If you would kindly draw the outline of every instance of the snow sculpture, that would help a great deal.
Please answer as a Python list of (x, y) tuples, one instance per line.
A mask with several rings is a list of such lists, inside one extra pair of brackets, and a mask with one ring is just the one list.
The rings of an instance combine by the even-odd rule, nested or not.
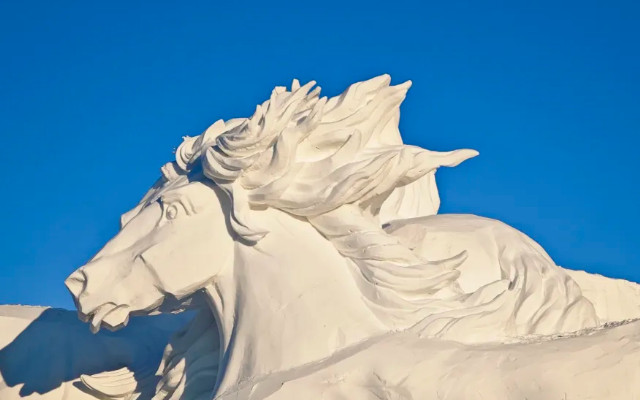
[[(470, 215), (436, 215), (439, 204), (434, 172), (441, 166), (452, 167), (478, 154), (472, 150), (435, 152), (403, 144), (398, 130), (399, 108), (411, 83), (392, 86), (386, 75), (350, 86), (342, 95), (327, 100), (313, 82), (301, 86), (295, 79), (290, 90), (279, 86), (249, 119), (219, 120), (198, 137), (186, 137), (176, 152), (176, 160), (162, 167), (162, 176), (134, 209), (122, 216), (122, 229), (92, 260), (65, 280), (82, 317), (95, 333), (103, 326), (115, 330), (127, 325), (130, 316), (195, 308), (201, 311), (172, 337), (154, 376), (139, 374), (133, 364), (123, 364), (121, 370), (82, 374), (67, 398), (160, 399), (329, 399), (560, 398), (564, 395), (621, 398), (639, 393), (640, 386), (619, 383), (638, 373), (638, 324), (617, 322), (640, 316), (640, 287), (633, 283), (562, 269), (531, 238), (500, 222)], [(603, 365), (594, 358), (605, 349), (611, 360)], [(154, 383), (152, 396), (139, 389)]]

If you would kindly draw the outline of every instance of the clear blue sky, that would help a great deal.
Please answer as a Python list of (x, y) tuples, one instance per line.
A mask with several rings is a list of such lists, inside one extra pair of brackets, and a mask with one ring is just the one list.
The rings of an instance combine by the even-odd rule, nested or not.
[(238, 2), (222, 1), (155, 2), (5, 1), (0, 3), (0, 157), (2, 169), (0, 176), (0, 302), (73, 307), (62, 280), (85, 262), (117, 231), (119, 215), (137, 202), (185, 134), (197, 134), (217, 119), (248, 116), (276, 85), (289, 84), (292, 77), (317, 80), (327, 95), (336, 95), (352, 82), (388, 72), (396, 83), (409, 79), (415, 82), (402, 109), (401, 128), (406, 142), (437, 150), (471, 147), (480, 151), (481, 156), (454, 169), (438, 173), (444, 212), (473, 213), (500, 219), (522, 230), (542, 244), (559, 265), (640, 281), (640, 224), (638, 176), (640, 172), (640, 8), (638, 1), (401, 2)]

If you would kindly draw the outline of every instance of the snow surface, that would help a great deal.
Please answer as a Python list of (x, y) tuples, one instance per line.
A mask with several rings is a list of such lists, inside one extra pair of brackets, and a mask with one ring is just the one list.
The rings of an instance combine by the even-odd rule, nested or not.
[(163, 350), (171, 334), (190, 318), (190, 314), (135, 318), (127, 328), (116, 332), (103, 331), (94, 335), (89, 330), (88, 325), (79, 320), (76, 312), (54, 308), (16, 305), (0, 305), (0, 399), (7, 400), (23, 398), (49, 400), (78, 399), (96, 399), (93, 395), (82, 390), (83, 385), (79, 384), (80, 374), (89, 374), (118, 369), (125, 365), (137, 370), (153, 367), (154, 372), (161, 359)]

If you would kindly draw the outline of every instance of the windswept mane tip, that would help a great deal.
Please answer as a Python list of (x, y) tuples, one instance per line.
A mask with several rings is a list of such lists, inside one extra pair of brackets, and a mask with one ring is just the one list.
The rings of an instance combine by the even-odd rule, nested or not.
[(408, 80), (398, 85), (397, 86), (397, 87), (402, 88), (408, 90), (413, 84), (414, 83), (410, 80)]

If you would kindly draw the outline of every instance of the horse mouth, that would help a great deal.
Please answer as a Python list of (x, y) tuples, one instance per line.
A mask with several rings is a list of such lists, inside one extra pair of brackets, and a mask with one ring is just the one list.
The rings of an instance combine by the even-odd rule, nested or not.
[(80, 315), (80, 318), (86, 322), (90, 322), (90, 329), (94, 334), (98, 332), (103, 325), (110, 330), (116, 330), (126, 326), (129, 320), (129, 306), (125, 305), (117, 305), (113, 303), (107, 303), (100, 306), (90, 313), (85, 315)]

